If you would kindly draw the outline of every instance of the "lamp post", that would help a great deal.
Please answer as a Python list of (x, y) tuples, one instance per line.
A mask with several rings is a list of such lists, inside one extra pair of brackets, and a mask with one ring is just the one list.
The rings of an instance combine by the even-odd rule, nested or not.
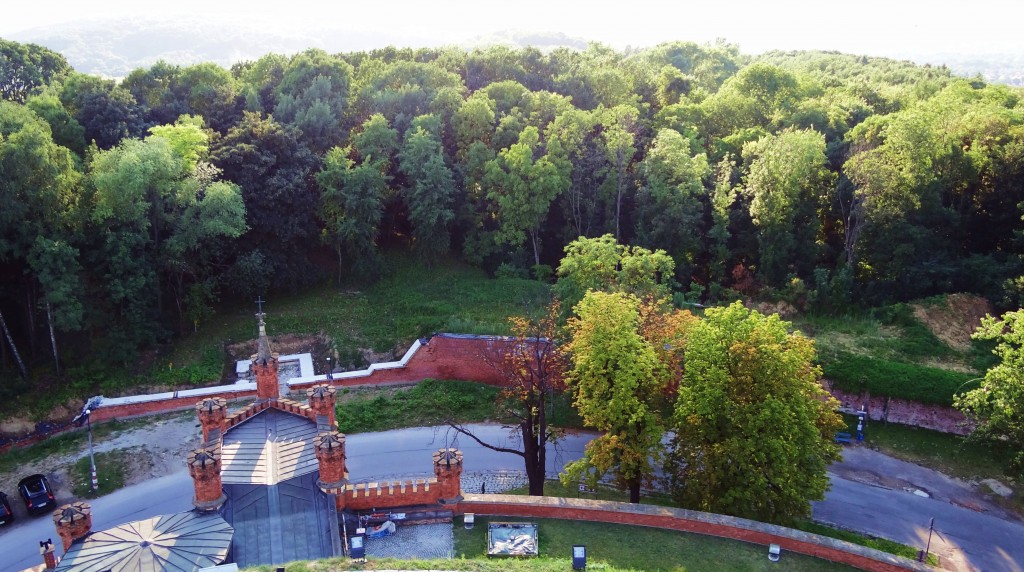
[(327, 378), (328, 380), (332, 380), (332, 360), (330, 356), (329, 355), (326, 359), (328, 367), (327, 370)]
[(98, 488), (98, 483), (96, 467), (94, 459), (93, 442), (93, 438), (91, 430), (91, 409), (87, 409), (84, 411), (87, 424), (91, 474), (91, 488), (94, 493)]
[(98, 488), (97, 472), (94, 458), (93, 441), (93, 437), (91, 429), (91, 410), (99, 405), (102, 400), (101, 396), (96, 396), (89, 399), (87, 403), (83, 406), (82, 412), (72, 421), (80, 426), (83, 418), (87, 426), (91, 475), (91, 489), (94, 493)]

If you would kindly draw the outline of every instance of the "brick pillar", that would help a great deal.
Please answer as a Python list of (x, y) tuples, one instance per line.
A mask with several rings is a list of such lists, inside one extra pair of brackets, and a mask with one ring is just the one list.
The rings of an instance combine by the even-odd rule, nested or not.
[(57, 565), (57, 561), (53, 544), (51, 539), (47, 539), (46, 541), (40, 543), (40, 551), (43, 557), (44, 563), (44, 570), (51, 570), (55, 569)]
[(347, 473), (345, 465), (345, 435), (336, 431), (319, 433), (314, 440), (315, 453), (319, 463), (319, 473), (318, 486), (323, 490), (335, 489), (343, 487), (347, 484)]
[(227, 415), (226, 402), (224, 398), (217, 397), (215, 398), (206, 398), (197, 403), (195, 407), (202, 430), (203, 444), (220, 439), (226, 429), (226, 419)]
[(251, 367), (256, 379), (257, 389), (257, 396), (259, 400), (267, 400), (279, 398), (278, 364), (278, 354), (274, 353), (267, 359), (262, 359), (257, 355), (252, 356), (252, 363)]
[(317, 416), (326, 416), (331, 427), (336, 428), (336, 389), (330, 385), (324, 384), (318, 384), (306, 390), (307, 395), (310, 408), (314, 411)]
[(444, 503), (457, 502), (462, 499), (461, 492), (461, 476), (463, 464), (463, 454), (460, 450), (452, 448), (440, 449), (433, 454), (434, 471), (441, 489), (439, 500)]
[(200, 448), (191, 452), (188, 456), (187, 462), (190, 474), (194, 481), (195, 496), (192, 503), (199, 511), (213, 511), (220, 507), (227, 499), (223, 492), (221, 476), (221, 456), (218, 448)]
[(84, 537), (90, 533), (92, 523), (91, 506), (83, 502), (77, 502), (70, 504), (64, 505), (53, 512), (52, 517), (58, 534), (62, 541), (64, 552), (68, 550), (73, 542)]

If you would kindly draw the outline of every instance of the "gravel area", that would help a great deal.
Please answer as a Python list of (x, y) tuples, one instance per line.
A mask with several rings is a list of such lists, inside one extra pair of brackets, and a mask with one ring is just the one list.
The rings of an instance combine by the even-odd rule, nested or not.
[[(193, 411), (156, 416), (133, 422), (130, 428), (94, 439), (94, 451), (98, 453), (122, 449), (131, 452), (125, 485), (132, 485), (152, 478), (186, 470), (185, 460), (188, 452), (199, 445), (200, 428)], [(72, 494), (72, 485), (70, 471), (75, 462), (89, 454), (87, 443), (84, 439), (81, 446), (71, 452), (26, 463), (9, 472), (0, 473), (0, 490), (8, 494), (16, 517), (15, 525), (27, 516), (24, 506), (17, 494), (17, 482), (23, 477), (37, 472), (46, 475), (54, 489), (57, 502), (61, 504), (78, 500)], [(102, 471), (102, 466), (97, 466), (98, 473)]]

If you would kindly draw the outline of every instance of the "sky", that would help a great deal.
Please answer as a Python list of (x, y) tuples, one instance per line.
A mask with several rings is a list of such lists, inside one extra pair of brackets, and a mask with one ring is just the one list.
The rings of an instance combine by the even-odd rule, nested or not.
[(928, 1), (914, 0), (859, 0), (855, 2), (752, 0), (713, 1), (645, 0), (570, 2), (555, 0), (474, 1), (344, 0), (246, 0), (165, 0), (156, 2), (144, 0), (34, 0), (6, 3), (0, 16), (0, 37), (36, 27), (98, 18), (123, 16), (168, 19), (186, 16), (237, 21), (264, 27), (307, 28), (328, 25), (371, 32), (386, 31), (416, 38), (436, 38), (439, 43), (458, 44), (479, 36), (501, 31), (560, 32), (583, 39), (599, 41), (617, 48), (650, 46), (664, 41), (687, 40), (703, 43), (723, 38), (750, 55), (773, 49), (829, 49), (858, 54), (900, 56), (917, 53), (1024, 53), (1024, 35), (1017, 30), (1024, 19), (1024, 3), (1017, 0)]

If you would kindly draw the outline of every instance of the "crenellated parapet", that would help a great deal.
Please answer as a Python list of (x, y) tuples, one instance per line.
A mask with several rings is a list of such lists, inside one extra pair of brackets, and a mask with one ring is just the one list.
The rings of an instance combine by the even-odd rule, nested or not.
[(201, 426), (203, 441), (204, 444), (210, 444), (219, 441), (227, 427), (226, 423), (227, 415), (227, 400), (218, 396), (201, 400), (195, 406), (196, 413)]
[(343, 491), (339, 491), (339, 505), (343, 496), (344, 508), (351, 510), (362, 510), (379, 509), (409, 506), (439, 504), (441, 488), (436, 478), (422, 478), (396, 481), (360, 483), (346, 486)]
[(330, 427), (337, 427), (335, 410), (336, 406), (336, 389), (330, 385), (324, 384), (318, 384), (306, 390), (309, 406), (317, 417), (325, 418)]
[(90, 504), (82, 502), (75, 502), (60, 507), (51, 514), (58, 534), (61, 538), (64, 551), (67, 552), (73, 542), (86, 536), (90, 533), (92, 524), (92, 510)]
[(195, 495), (192, 503), (199, 511), (213, 511), (220, 507), (226, 500), (226, 496), (223, 491), (221, 472), (221, 453), (218, 447), (194, 449), (188, 456), (187, 463), (190, 474), (193, 479)]
[(462, 451), (455, 449), (441, 449), (432, 454), (436, 477), (351, 484), (345, 484), (335, 487), (322, 487), (325, 492), (336, 495), (336, 505), (338, 509), (357, 510), (383, 509), (409, 506), (457, 503), (461, 498)]
[(463, 454), (460, 450), (452, 448), (444, 448), (437, 451), (432, 455), (435, 475), (441, 489), (439, 493), (439, 502), (450, 503), (461, 501), (461, 477), (463, 465)]

